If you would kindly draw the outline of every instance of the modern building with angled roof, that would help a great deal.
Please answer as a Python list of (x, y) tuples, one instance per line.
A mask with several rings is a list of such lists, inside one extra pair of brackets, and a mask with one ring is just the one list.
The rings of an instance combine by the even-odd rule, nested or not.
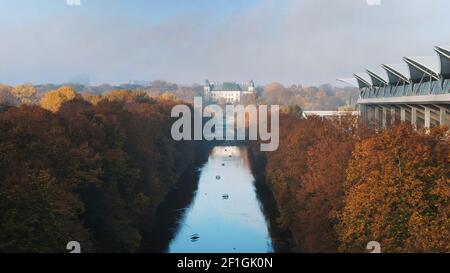
[(211, 82), (208, 80), (206, 80), (204, 88), (204, 97), (205, 101), (214, 102), (221, 102), (231, 104), (240, 102), (243, 96), (248, 95), (255, 94), (256, 90), (255, 85), (253, 81), (243, 83), (227, 82), (219, 83), (221, 82)]
[(362, 115), (365, 119), (378, 122), (384, 127), (388, 126), (396, 120), (407, 121), (419, 127), (429, 128), (441, 125), (450, 125), (450, 46), (438, 46), (434, 48), (438, 56), (409, 56), (403, 58), (403, 63), (391, 64), (382, 64), (380, 68), (374, 69), (368, 69), (363, 73), (355, 73), (351, 79), (339, 79), (339, 81), (358, 87), (360, 91), (360, 97), (358, 103)]

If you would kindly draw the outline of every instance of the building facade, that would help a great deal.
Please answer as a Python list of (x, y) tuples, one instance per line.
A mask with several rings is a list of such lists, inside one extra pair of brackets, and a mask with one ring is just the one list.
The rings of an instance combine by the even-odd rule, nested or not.
[(356, 86), (360, 89), (360, 97), (358, 101), (359, 108), (363, 117), (367, 122), (371, 122), (386, 128), (398, 121), (409, 122), (419, 128), (430, 128), (438, 126), (450, 126), (450, 46), (436, 46), (435, 51), (438, 55), (423, 57), (403, 57), (403, 63), (391, 64), (384, 64), (378, 69), (368, 69), (363, 73), (354, 74), (354, 78), (340, 80)]
[(232, 82), (223, 82), (225, 83), (211, 82), (206, 80), (204, 88), (204, 100), (208, 102), (220, 102), (228, 104), (232, 104), (239, 103), (244, 95), (249, 95), (256, 94), (256, 90), (254, 82), (252, 81), (240, 84)]

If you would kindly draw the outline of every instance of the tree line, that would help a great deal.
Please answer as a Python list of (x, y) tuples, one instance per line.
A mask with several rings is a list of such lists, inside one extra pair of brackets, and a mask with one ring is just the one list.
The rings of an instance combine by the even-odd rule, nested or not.
[(368, 241), (380, 242), (383, 252), (450, 252), (450, 174), (449, 133), (448, 128), (435, 128), (430, 131), (418, 130), (407, 124), (401, 124), (385, 130), (366, 127), (354, 117), (344, 117), (340, 119), (321, 119), (317, 117), (302, 119), (297, 115), (285, 111), (280, 118), (280, 149), (272, 153), (260, 153), (257, 160), (265, 166), (266, 182), (271, 188), (279, 210), (277, 221), (279, 226), (291, 232), (294, 238), (294, 252), (365, 252)]
[(198, 144), (191, 142), (174, 142), (170, 135), (171, 120), (170, 111), (176, 102), (162, 98), (150, 98), (146, 93), (121, 90), (101, 95), (82, 96), (69, 87), (63, 87), (46, 93), (39, 101), (35, 101), (29, 86), (25, 86), (16, 98), (20, 98), (22, 106), (4, 108), (0, 115), (0, 252), (66, 252), (66, 244), (70, 241), (81, 242), (83, 252), (137, 252), (146, 241), (146, 234), (155, 224), (156, 209), (168, 192), (176, 187), (177, 179), (186, 166), (194, 161)]
[[(203, 96), (203, 86), (196, 84), (188, 86), (158, 80), (150, 83), (150, 86), (145, 86), (130, 84), (124, 84), (116, 86), (105, 84), (94, 86), (86, 86), (74, 83), (67, 85), (57, 85), (53, 84), (37, 85), (25, 84), (14, 87), (0, 84), (0, 104), (16, 105), (22, 103), (38, 102), (41, 97), (50, 91), (58, 89), (64, 86), (69, 86), (75, 91), (85, 97), (105, 94), (115, 90), (131, 90), (145, 93), (150, 97), (155, 98), (163, 96), (170, 98), (175, 98), (187, 102), (193, 102), (194, 96)], [(318, 86), (311, 86), (293, 85), (286, 87), (279, 83), (271, 83), (264, 86), (256, 88), (256, 94), (242, 97), (242, 104), (261, 104), (287, 106), (294, 104), (298, 105), (305, 110), (337, 110), (341, 107), (350, 106), (354, 106), (359, 96), (359, 92), (357, 88), (346, 87), (346, 88), (333, 87), (327, 84)]]

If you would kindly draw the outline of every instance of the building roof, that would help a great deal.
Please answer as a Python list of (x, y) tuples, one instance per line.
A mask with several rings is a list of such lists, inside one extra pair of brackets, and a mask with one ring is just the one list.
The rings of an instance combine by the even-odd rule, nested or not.
[(255, 85), (253, 81), (252, 81), (240, 84), (232, 82), (215, 83), (211, 83), (208, 81), (206, 81), (206, 85), (208, 85), (211, 87), (211, 91), (248, 91), (252, 86), (254, 89)]
[(373, 84), (371, 79), (369, 75), (366, 73), (355, 73), (354, 76), (356, 79), (358, 83), (359, 88), (371, 88)]
[(408, 65), (410, 72), (410, 80), (413, 82), (419, 82), (425, 78), (432, 78), (439, 81), (440, 67), (439, 60), (434, 57), (430, 57), (404, 57), (404, 60)]
[(388, 75), (389, 83), (392, 84), (397, 84), (400, 82), (405, 82), (409, 83), (410, 81), (410, 73), (408, 65), (404, 64), (383, 64), (382, 66), (386, 71)]
[(212, 90), (213, 91), (242, 91), (240, 86), (236, 83), (226, 82), (222, 83), (214, 84)]
[(375, 86), (380, 87), (384, 86), (388, 84), (389, 80), (388, 76), (385, 70), (381, 69), (367, 69), (367, 73), (371, 78), (374, 87)]
[(436, 48), (435, 46), (435, 51), (438, 53), (440, 62), (440, 73), (443, 77), (447, 79), (450, 78), (450, 46), (437, 46)]
[(337, 81), (350, 85), (355, 87), (359, 87), (358, 81), (354, 78), (339, 78), (341, 79), (337, 79)]

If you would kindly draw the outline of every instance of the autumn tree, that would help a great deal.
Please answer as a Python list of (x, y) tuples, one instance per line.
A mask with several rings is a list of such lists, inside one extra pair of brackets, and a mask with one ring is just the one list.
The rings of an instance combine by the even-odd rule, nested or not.
[(344, 194), (344, 185), (348, 163), (352, 156), (356, 143), (366, 138), (372, 134), (371, 130), (359, 123), (358, 118), (351, 115), (332, 119), (323, 119), (316, 117), (303, 118), (300, 107), (295, 105), (284, 110), (280, 118), (280, 146), (277, 151), (266, 154), (267, 162), (266, 172), (267, 180), (272, 190), (279, 209), (279, 217), (278, 222), (280, 226), (291, 231), (296, 243), (295, 251), (306, 252), (335, 252), (338, 248), (338, 237), (334, 228), (337, 222), (337, 214), (342, 206)]
[(172, 107), (178, 102), (152, 99), (144, 92), (115, 91), (103, 96), (95, 96), (94, 103), (84, 100), (69, 88), (61, 88), (47, 94), (41, 102), (49, 111), (36, 106), (25, 106), (7, 109), (0, 114), (0, 204), (0, 218), (0, 252), (64, 252), (68, 241), (76, 240), (82, 243), (83, 251), (110, 252), (139, 252), (143, 244), (151, 245), (153, 236), (148, 235), (156, 224), (156, 210), (169, 191), (175, 188), (178, 177), (194, 160), (195, 144), (191, 142), (174, 142), (170, 136), (171, 119), (170, 114)]
[(302, 108), (298, 105), (296, 104), (292, 104), (287, 107), (282, 109), (282, 113), (283, 112), (287, 114), (292, 115), (298, 118), (303, 118), (304, 112)]
[(0, 231), (0, 252), (60, 252), (65, 251), (65, 244), (75, 239), (83, 243), (85, 251), (89, 251), (91, 242), (88, 232), (83, 226), (81, 219), (84, 207), (75, 193), (76, 189), (85, 185), (98, 182), (95, 169), (95, 162), (84, 161), (83, 153), (74, 147), (65, 135), (64, 130), (56, 116), (42, 109), (35, 107), (22, 106), (21, 108), (12, 109), (0, 115), (0, 181)]
[(341, 244), (340, 251), (362, 252), (369, 241), (379, 241), (384, 252), (450, 252), (450, 222), (449, 143), (448, 132), (446, 128), (433, 129), (430, 133), (415, 130), (406, 124), (388, 130), (357, 145), (354, 155), (349, 167), (345, 187), (345, 194), (344, 205), (337, 230)]
[(36, 88), (31, 84), (25, 84), (23, 85), (19, 85), (15, 87), (12, 91), (13, 95), (19, 100), (21, 104), (25, 104), (29, 105), (36, 104), (38, 101)]
[(335, 231), (335, 226), (337, 222), (336, 216), (342, 207), (344, 192), (344, 184), (346, 176), (346, 171), (356, 144), (361, 140), (371, 135), (373, 133), (362, 124), (358, 124), (358, 118), (349, 115), (339, 118), (323, 120), (319, 126), (321, 132), (312, 146), (307, 149), (307, 171), (301, 175), (301, 186), (297, 192), (296, 199), (299, 205), (299, 209), (296, 213), (296, 219), (299, 219), (296, 231), (300, 240), (300, 251), (305, 252), (336, 252), (338, 248), (338, 237)]
[(0, 105), (2, 105), (15, 106), (19, 104), (19, 100), (18, 99), (13, 93), (13, 87), (6, 85), (1, 85), (0, 83)]
[(159, 100), (166, 101), (177, 101), (179, 100), (175, 94), (174, 93), (166, 92), (164, 93), (159, 96), (158, 97)]
[(68, 102), (75, 99), (81, 98), (81, 96), (74, 91), (73, 88), (65, 86), (55, 90), (49, 92), (44, 95), (41, 100), (41, 107), (48, 110), (53, 112), (57, 112), (61, 107), (64, 103)]

